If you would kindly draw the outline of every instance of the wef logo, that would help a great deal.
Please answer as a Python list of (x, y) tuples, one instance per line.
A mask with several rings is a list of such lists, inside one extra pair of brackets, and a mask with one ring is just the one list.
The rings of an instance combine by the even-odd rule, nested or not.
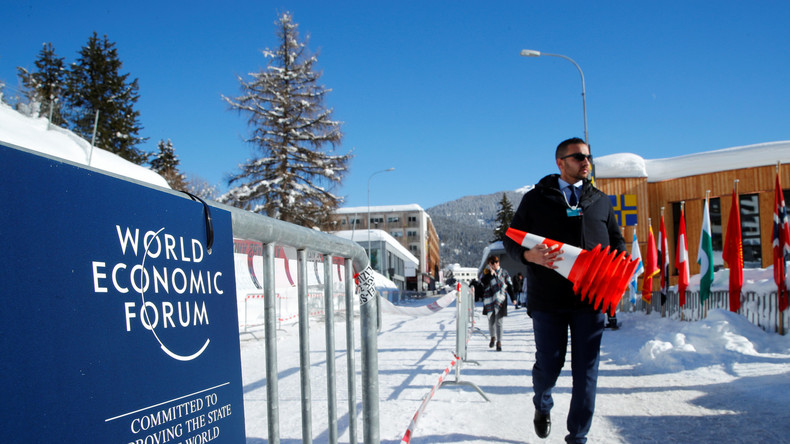
[(223, 295), (223, 273), (214, 269), (204, 246), (200, 240), (170, 233), (163, 227), (151, 231), (114, 225), (118, 248), (111, 249), (117, 256), (103, 260), (93, 260), (91, 266), (94, 293), (106, 293), (119, 299), (119, 312), (122, 322), (119, 326), (129, 335), (151, 335), (164, 353), (175, 360), (190, 361), (201, 355), (210, 344), (211, 307), (217, 298)]

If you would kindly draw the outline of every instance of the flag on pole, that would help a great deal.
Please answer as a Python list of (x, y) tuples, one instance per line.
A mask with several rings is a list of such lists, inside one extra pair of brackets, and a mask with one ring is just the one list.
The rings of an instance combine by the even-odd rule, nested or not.
[(779, 303), (778, 308), (780, 312), (785, 310), (790, 305), (788, 299), (788, 292), (785, 273), (786, 263), (786, 255), (790, 254), (790, 225), (788, 221), (787, 211), (781, 186), (778, 171), (776, 177), (775, 204), (773, 234), (773, 254), (774, 278), (777, 285)]
[(634, 229), (632, 245), (631, 254), (631, 259), (639, 259), (640, 262), (635, 271), (631, 281), (631, 303), (634, 304), (636, 303), (637, 285), (637, 281), (639, 276), (644, 272), (644, 268), (641, 259), (641, 255), (637, 238), (636, 227)]
[(660, 223), (660, 228), (658, 242), (658, 256), (660, 271), (660, 283), (661, 303), (662, 307), (666, 302), (668, 291), (670, 278), (669, 277), (669, 265), (670, 261), (669, 256), (668, 243), (663, 214), (662, 213)]
[(700, 242), (697, 255), (697, 261), (700, 265), (700, 299), (703, 304), (709, 298), (710, 294), (711, 285), (714, 279), (714, 271), (711, 228), (709, 212), (709, 201), (706, 195), (703, 214), (702, 227), (700, 238)]
[(686, 238), (686, 229), (684, 211), (681, 205), (679, 233), (677, 244), (675, 266), (678, 271), (678, 284), (679, 304), (682, 308), (685, 304), (685, 293), (689, 283), (689, 273), (688, 254)]
[(649, 226), (649, 233), (646, 257), (644, 260), (645, 274), (643, 277), (643, 281), (642, 298), (645, 302), (650, 303), (652, 299), (652, 286), (653, 277), (660, 272), (658, 265), (658, 255), (654, 235), (652, 230), (652, 226)]
[(723, 250), (723, 258), (727, 263), (729, 267), (729, 299), (730, 311), (736, 312), (740, 309), (741, 301), (740, 296), (743, 283), (743, 254), (739, 202), (735, 187), (734, 185), (732, 196), (732, 203), (728, 220), (727, 227)]

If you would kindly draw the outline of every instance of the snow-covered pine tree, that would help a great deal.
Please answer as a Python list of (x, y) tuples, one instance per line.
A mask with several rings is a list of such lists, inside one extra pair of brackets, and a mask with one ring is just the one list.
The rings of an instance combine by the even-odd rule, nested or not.
[(35, 62), (36, 69), (33, 73), (22, 67), (17, 67), (19, 78), (24, 88), (29, 102), (38, 104), (38, 116), (49, 117), (51, 111), (53, 124), (61, 124), (65, 122), (61, 115), (60, 108), (61, 97), (65, 84), (66, 72), (64, 66), (64, 58), (57, 57), (52, 43), (44, 43)]
[(494, 237), (493, 242), (502, 240), (506, 237), (506, 232), (509, 227), (514, 215), (513, 207), (506, 194), (502, 193), (502, 198), (499, 203), (499, 209), (496, 216), (497, 226), (494, 231)]
[(236, 185), (218, 199), (223, 202), (285, 221), (309, 227), (324, 227), (342, 199), (331, 192), (340, 183), (347, 170), (351, 154), (341, 155), (330, 154), (342, 139), (341, 123), (331, 119), (332, 110), (324, 107), (323, 100), (330, 90), (317, 83), (322, 73), (314, 71), (317, 56), (308, 54), (307, 45), (309, 37), (303, 42), (299, 41), (298, 26), (290, 12), (284, 12), (275, 23), (279, 47), (274, 50), (267, 49), (262, 52), (268, 60), (267, 69), (250, 74), (249, 82), (239, 77), (243, 94), (235, 98), (223, 97), (231, 108), (245, 114), (252, 129), (252, 134), (247, 141), (253, 144), (260, 156), (241, 165), (241, 172), (230, 177), (229, 185)]
[(137, 135), (142, 128), (138, 122), (139, 112), (133, 108), (139, 98), (138, 91), (138, 79), (127, 82), (129, 74), (119, 74), (122, 66), (114, 43), (109, 41), (106, 35), (100, 40), (95, 31), (86, 44), (80, 51), (78, 59), (68, 72), (65, 98), (68, 105), (66, 114), (72, 130), (87, 140), (91, 141), (97, 109), (99, 114), (96, 136), (96, 146), (114, 153), (138, 165), (146, 164), (149, 154), (136, 146), (145, 140)]
[(180, 162), (175, 153), (172, 142), (168, 138), (167, 142), (160, 140), (157, 147), (158, 151), (153, 156), (152, 160), (150, 161), (151, 169), (156, 172), (167, 181), (171, 188), (178, 190), (184, 190), (187, 186), (185, 176), (179, 172), (178, 166)]

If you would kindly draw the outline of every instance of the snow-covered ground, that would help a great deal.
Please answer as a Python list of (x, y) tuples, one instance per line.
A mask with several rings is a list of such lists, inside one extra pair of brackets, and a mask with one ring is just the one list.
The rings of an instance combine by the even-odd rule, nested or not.
[[(661, 317), (657, 314), (620, 313), (621, 329), (604, 333), (596, 413), (589, 439), (591, 443), (629, 443), (662, 442), (689, 443), (790, 442), (790, 337), (767, 333), (733, 313), (713, 309), (706, 320), (688, 323)], [(534, 343), (531, 321), (523, 309), (508, 311), (502, 353), (488, 348), (487, 332), (474, 333), (470, 339), (467, 359), (472, 362), (461, 363), (460, 379), (477, 384), (490, 399), (488, 403), (470, 387), (443, 385), (433, 396), (418, 420), (411, 443), (561, 443), (564, 437), (571, 382), (569, 369), (565, 368), (556, 387), (552, 435), (544, 441), (535, 436), (532, 428), (531, 369), (534, 362)], [(400, 443), (421, 403), (452, 363), (456, 336), (455, 304), (429, 315), (414, 316), (385, 312), (378, 340), (379, 351), (380, 435), (382, 443)], [(300, 401), (297, 327), (293, 325), (278, 332), (281, 443), (301, 443)], [(242, 356), (247, 443), (261, 443), (267, 440), (264, 341), (247, 335), (242, 337)], [(327, 431), (324, 323), (311, 324), (311, 361), (313, 437), (315, 443), (327, 442)], [(345, 322), (336, 322), (338, 425), (340, 442), (348, 442), (348, 399), (346, 385)], [(485, 329), (485, 322), (477, 306), (476, 326)], [(362, 442), (361, 413), (357, 439)], [(445, 379), (455, 380), (454, 367)], [(360, 342), (355, 343), (358, 367)]]

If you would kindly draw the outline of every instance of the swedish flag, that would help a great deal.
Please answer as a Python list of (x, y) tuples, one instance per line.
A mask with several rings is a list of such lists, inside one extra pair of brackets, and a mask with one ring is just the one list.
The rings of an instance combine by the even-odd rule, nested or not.
[(614, 211), (618, 221), (618, 225), (623, 226), (633, 226), (637, 224), (637, 197), (633, 194), (625, 194), (621, 195), (609, 195)]

